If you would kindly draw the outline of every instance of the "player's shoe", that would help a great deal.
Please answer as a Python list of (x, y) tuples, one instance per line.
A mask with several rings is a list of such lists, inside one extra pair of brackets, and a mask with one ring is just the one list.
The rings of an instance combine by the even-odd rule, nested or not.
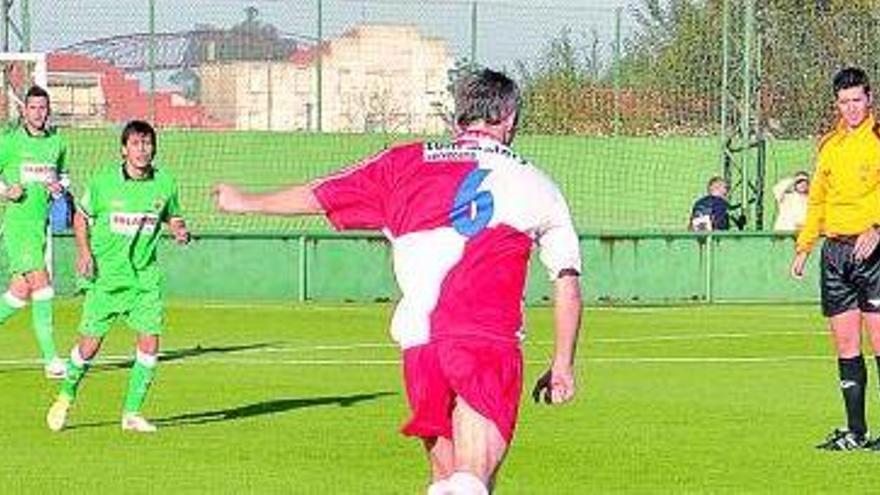
[(844, 429), (834, 429), (824, 442), (816, 446), (817, 449), (836, 451), (847, 451), (867, 449), (870, 443), (866, 434), (857, 434)]
[(56, 380), (61, 380), (67, 377), (67, 369), (66, 362), (60, 358), (56, 357), (44, 366), (44, 374), (47, 379)]
[(123, 431), (130, 431), (140, 433), (153, 433), (157, 431), (157, 427), (148, 421), (142, 416), (136, 413), (127, 413), (123, 415), (121, 422), (121, 427)]
[(48, 411), (46, 418), (47, 425), (49, 429), (56, 432), (62, 430), (65, 426), (71, 403), (70, 399), (64, 395), (59, 395)]

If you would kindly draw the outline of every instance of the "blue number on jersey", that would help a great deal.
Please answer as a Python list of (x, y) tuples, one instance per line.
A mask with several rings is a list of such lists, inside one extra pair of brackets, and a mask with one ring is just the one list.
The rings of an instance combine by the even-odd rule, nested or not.
[(457, 191), (452, 210), (450, 214), (450, 219), (455, 230), (462, 235), (468, 237), (473, 237), (485, 228), (492, 218), (494, 211), (494, 200), (490, 191), (478, 191), (478, 188), (490, 171), (478, 168), (473, 170), (467, 175)]

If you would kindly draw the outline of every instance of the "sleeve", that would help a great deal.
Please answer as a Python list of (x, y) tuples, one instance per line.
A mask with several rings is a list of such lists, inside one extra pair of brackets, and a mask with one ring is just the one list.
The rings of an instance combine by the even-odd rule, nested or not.
[(82, 195), (79, 196), (76, 200), (76, 209), (89, 219), (95, 218), (95, 208), (97, 204), (97, 197), (98, 189), (94, 180), (88, 183)]
[(313, 192), (324, 210), (328, 219), (337, 230), (356, 229), (366, 229), (377, 230), (386, 226), (386, 204), (392, 191), (395, 150), (391, 149), (370, 157), (358, 164), (343, 170), (336, 174), (321, 179), (313, 186)]
[(66, 142), (64, 139), (60, 139), (59, 154), (56, 164), (56, 171), (58, 180), (65, 189), (69, 189), (70, 183), (69, 172), (67, 162), (68, 151)]
[(573, 224), (568, 206), (563, 196), (554, 185), (553, 191), (549, 199), (548, 210), (543, 221), (538, 230), (537, 242), (539, 249), (539, 259), (547, 270), (550, 280), (556, 280), (564, 270), (573, 270), (581, 274), (581, 260), (579, 239)]
[(9, 165), (11, 160), (12, 152), (11, 147), (12, 149), (11, 141), (8, 137), (4, 136), (0, 138), (0, 176), (5, 176), (6, 169)]
[(781, 202), (785, 195), (792, 186), (795, 181), (793, 177), (786, 177), (777, 182), (773, 187), (772, 191), (777, 203)]
[(816, 171), (811, 182), (808, 196), (806, 220), (803, 227), (797, 237), (796, 244), (796, 252), (807, 252), (811, 251), (823, 228), (825, 219), (825, 209), (827, 189), (827, 180), (825, 174), (825, 170), (820, 161)]

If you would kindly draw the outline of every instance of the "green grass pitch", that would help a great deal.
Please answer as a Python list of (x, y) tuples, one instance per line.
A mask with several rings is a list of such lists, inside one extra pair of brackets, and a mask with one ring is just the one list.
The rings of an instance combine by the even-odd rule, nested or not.
[[(153, 437), (124, 434), (117, 425), (127, 374), (123, 358), (130, 353), (134, 336), (122, 326), (111, 332), (99, 363), (86, 380), (66, 431), (52, 434), (44, 425), (44, 415), (56, 389), (40, 375), (27, 312), (15, 316), (0, 332), (0, 493), (365, 493), (420, 494), (426, 479), (425, 463), (419, 444), (396, 433), (405, 413), (397, 351), (386, 334), (389, 305), (277, 305), (229, 306), (179, 301), (169, 304), (168, 330), (163, 339), (164, 358), (145, 411), (161, 428)], [(572, 405), (556, 409), (523, 401), (518, 433), (500, 477), (498, 494), (654, 493), (859, 493), (870, 489), (880, 457), (870, 453), (817, 452), (812, 446), (843, 420), (834, 361), (823, 322), (815, 306), (742, 306), (587, 309), (578, 370), (580, 393)], [(528, 309), (530, 336), (525, 345), (529, 383), (541, 373), (551, 349), (551, 312), (548, 307)], [(79, 313), (78, 300), (62, 299), (57, 305), (58, 341), (68, 350)], [(870, 362), (869, 418), (880, 428), (875, 366)]]

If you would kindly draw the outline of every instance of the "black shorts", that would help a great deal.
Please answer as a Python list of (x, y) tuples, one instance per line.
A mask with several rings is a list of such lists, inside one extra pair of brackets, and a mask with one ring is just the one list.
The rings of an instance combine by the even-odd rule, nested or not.
[(880, 246), (866, 259), (858, 262), (853, 259), (854, 237), (845, 239), (826, 239), (821, 249), (820, 281), (822, 313), (827, 317), (835, 316), (849, 310), (858, 309), (863, 312), (880, 313)]

